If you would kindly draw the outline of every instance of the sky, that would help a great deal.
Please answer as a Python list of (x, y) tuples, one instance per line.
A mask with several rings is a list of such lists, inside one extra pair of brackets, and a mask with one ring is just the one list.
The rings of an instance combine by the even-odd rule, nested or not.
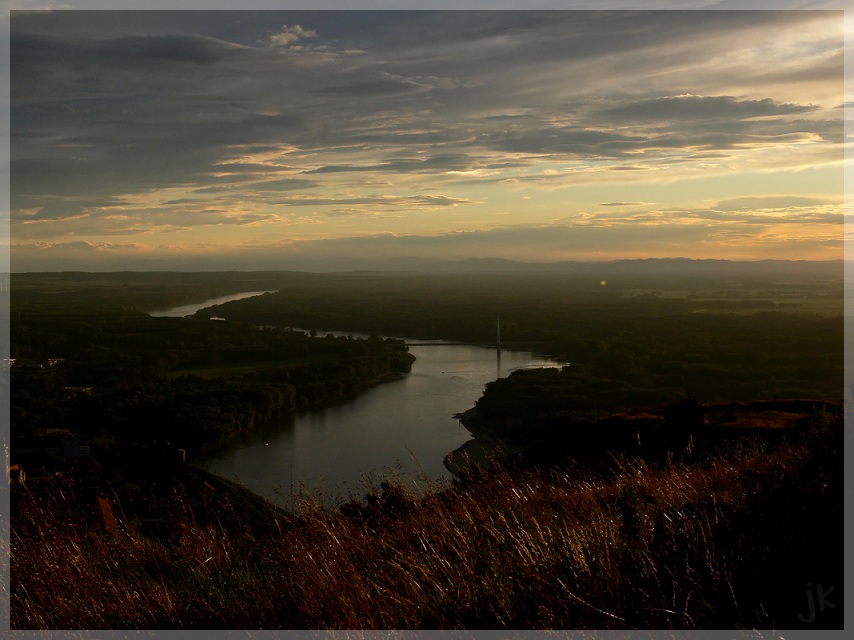
[(27, 10), (10, 14), (10, 250), (12, 271), (172, 269), (354, 269), (387, 258), (441, 259), (496, 258), (533, 262), (662, 257), (817, 260), (842, 258), (844, 221), (844, 20), (840, 11), (391, 11)]

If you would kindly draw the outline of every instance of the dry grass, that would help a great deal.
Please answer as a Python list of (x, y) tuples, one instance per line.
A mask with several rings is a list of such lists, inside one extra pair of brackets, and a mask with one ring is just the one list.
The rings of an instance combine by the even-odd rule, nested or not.
[[(494, 470), (419, 500), (395, 484), (386, 484), (381, 493), (332, 515), (311, 504), (302, 505), (301, 519), (268, 536), (195, 524), (191, 518), (168, 543), (142, 537), (125, 528), (114, 536), (86, 525), (87, 515), (59, 484), (47, 495), (34, 496), (24, 487), (14, 487), (11, 545), (11, 623), (17, 629), (280, 628), (338, 629), (423, 628), (760, 628), (792, 626), (792, 601), (802, 602), (805, 582), (836, 579), (829, 566), (841, 566), (841, 425), (832, 419), (813, 436), (769, 451), (748, 449), (700, 466), (651, 467), (639, 460), (618, 460), (615, 473), (605, 477), (568, 471)], [(814, 543), (826, 547), (821, 558), (797, 559)], [(828, 542), (828, 527), (839, 526), (839, 548)]]

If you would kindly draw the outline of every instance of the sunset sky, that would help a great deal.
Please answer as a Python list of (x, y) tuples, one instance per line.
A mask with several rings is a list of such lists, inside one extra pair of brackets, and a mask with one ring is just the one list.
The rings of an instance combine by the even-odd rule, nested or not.
[(366, 258), (407, 257), (453, 259), (492, 257), (535, 262), (653, 257), (823, 259), (843, 258), (843, 13), (834, 11), (487, 11), (248, 11), (19, 11), (11, 17), (11, 270), (358, 268)]

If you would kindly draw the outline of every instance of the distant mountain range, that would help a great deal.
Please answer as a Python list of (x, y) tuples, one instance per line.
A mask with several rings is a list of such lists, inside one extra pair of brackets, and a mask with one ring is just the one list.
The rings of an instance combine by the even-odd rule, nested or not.
[(789, 273), (795, 275), (825, 275), (829, 277), (842, 277), (843, 268), (854, 271), (854, 262), (838, 260), (833, 261), (781, 260), (742, 261), (711, 259), (665, 258), (629, 259), (596, 262), (568, 261), (542, 263), (520, 262), (498, 258), (474, 258), (462, 260), (433, 260), (417, 258), (398, 258), (372, 261), (367, 260), (357, 270), (368, 271), (473, 272), (536, 272), (608, 274), (672, 274), (709, 273), (724, 274), (748, 271), (755, 274), (772, 274)]

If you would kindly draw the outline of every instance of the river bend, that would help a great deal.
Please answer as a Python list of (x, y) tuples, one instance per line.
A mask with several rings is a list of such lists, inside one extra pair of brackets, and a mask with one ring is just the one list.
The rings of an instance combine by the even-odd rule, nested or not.
[[(433, 341), (413, 340), (409, 351), (417, 358), (410, 373), (397, 380), (383, 383), (366, 391), (347, 403), (283, 418), (240, 439), (227, 451), (193, 462), (210, 472), (241, 483), (250, 490), (283, 507), (290, 507), (299, 495), (321, 495), (324, 503), (331, 506), (350, 497), (359, 497), (386, 477), (395, 476), (407, 483), (445, 483), (453, 477), (444, 464), (447, 455), (472, 440), (472, 435), (453, 416), (472, 407), (487, 383), (521, 368), (561, 366), (555, 359), (528, 352), (502, 350), (499, 356), (495, 349)], [(175, 309), (171, 315), (190, 315), (199, 309), (224, 302), (217, 299)], [(239, 296), (259, 295), (264, 292), (251, 292)]]

